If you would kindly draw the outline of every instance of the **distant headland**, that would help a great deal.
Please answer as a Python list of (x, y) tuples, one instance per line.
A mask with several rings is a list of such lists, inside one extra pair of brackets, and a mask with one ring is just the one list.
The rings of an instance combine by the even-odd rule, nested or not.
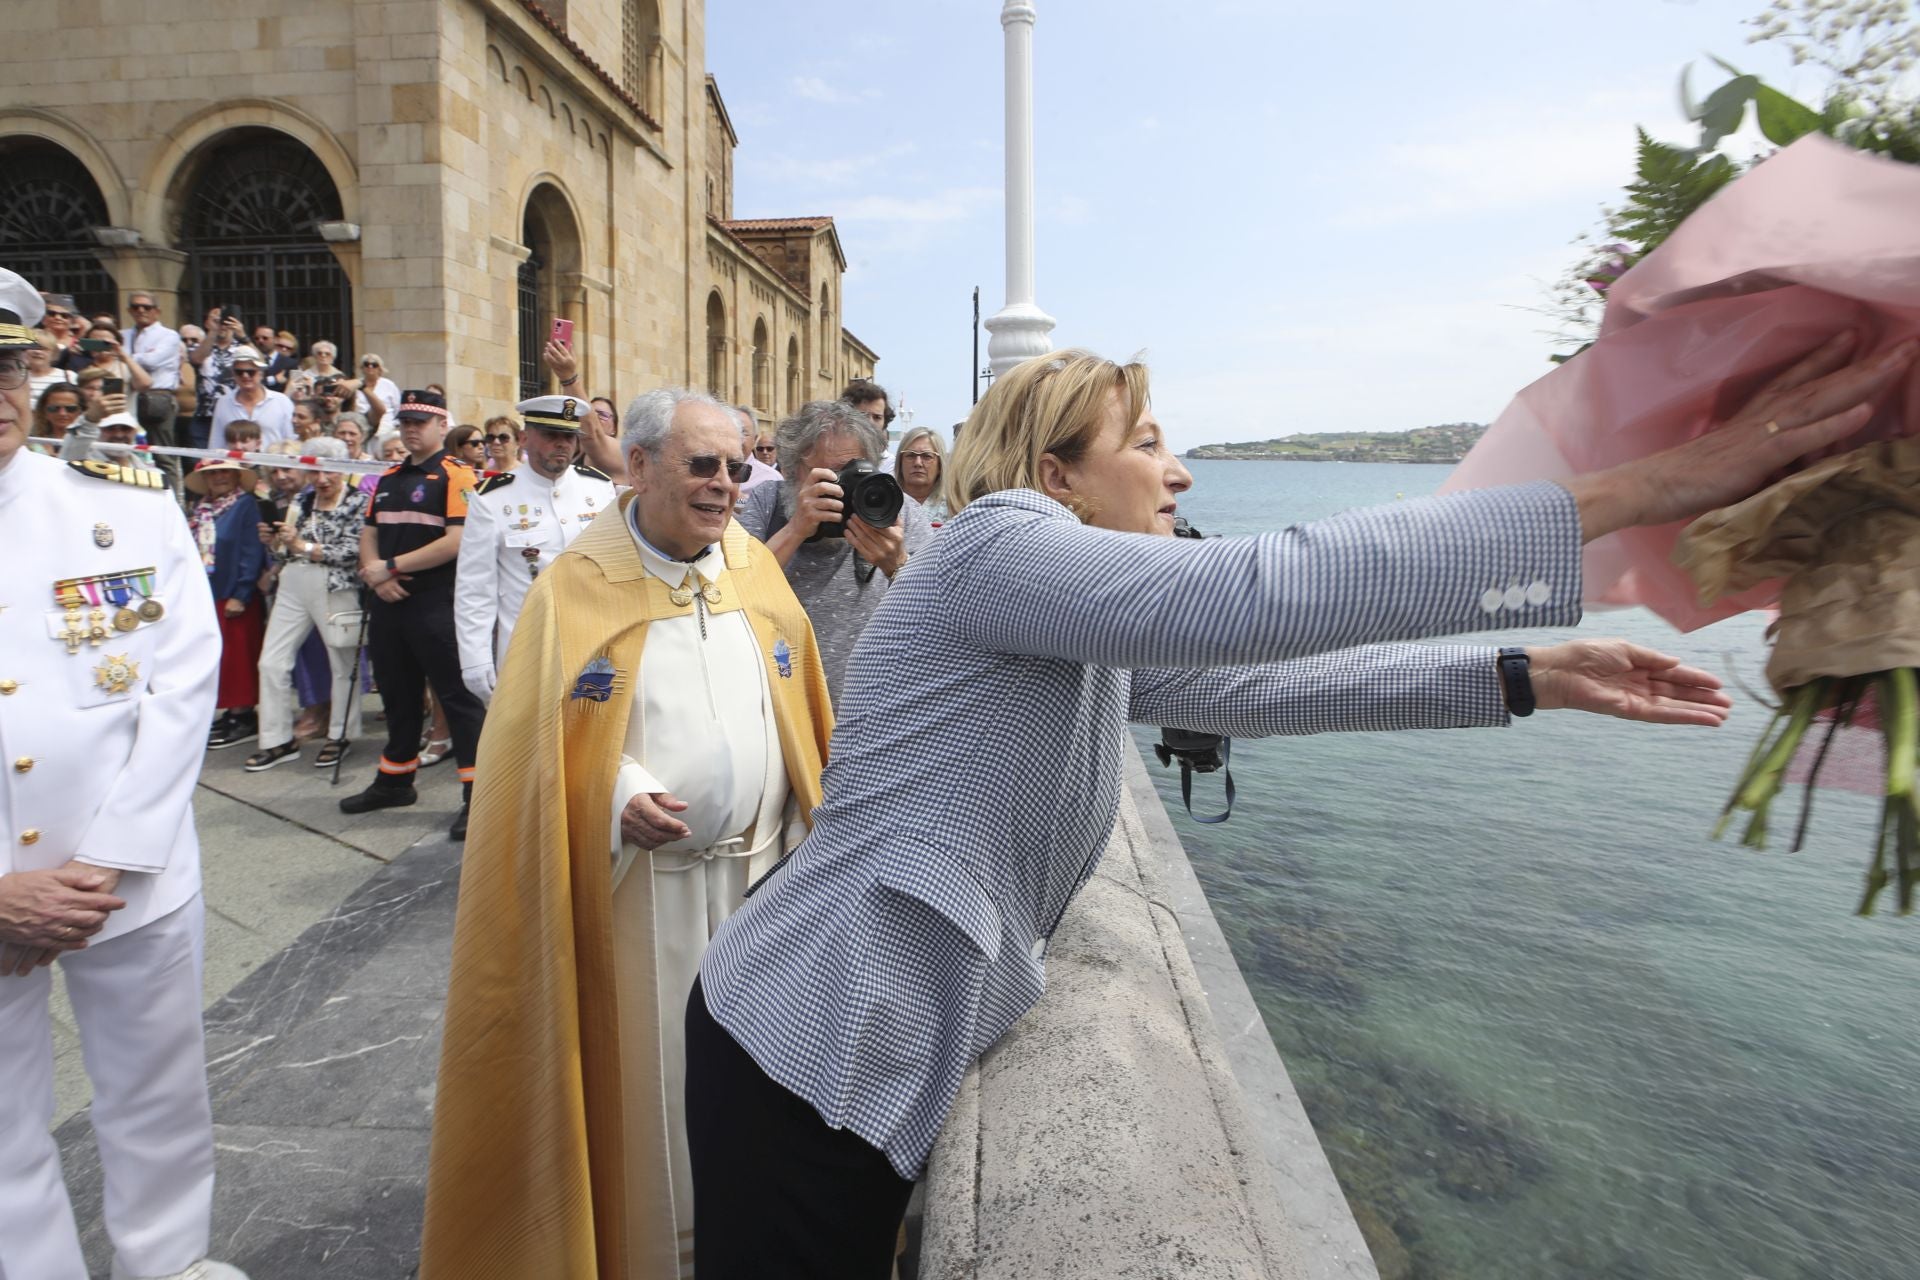
[(1399, 432), (1302, 433), (1265, 441), (1202, 445), (1188, 450), (1185, 455), (1188, 459), (1422, 463), (1457, 464), (1487, 428), (1481, 423), (1452, 423)]

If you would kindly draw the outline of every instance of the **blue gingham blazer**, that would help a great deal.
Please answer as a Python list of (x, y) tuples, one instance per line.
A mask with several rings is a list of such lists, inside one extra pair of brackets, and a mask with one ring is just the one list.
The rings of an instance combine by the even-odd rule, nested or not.
[(1580, 523), (1570, 494), (1546, 483), (1395, 504), (1256, 537), (1199, 541), (1108, 532), (1084, 526), (1061, 505), (1031, 490), (1002, 491), (968, 505), (902, 572), (864, 632), (852, 662), (811, 834), (719, 930), (702, 961), (702, 990), (711, 1013), (774, 1080), (886, 1154), (902, 1177), (917, 1178), (966, 1069), (1044, 992), (1044, 945), (1103, 848), (1116, 817), (1129, 720), (1240, 736), (1505, 724), (1492, 650), (1374, 643), (1500, 627), (1572, 624), (1580, 616)]

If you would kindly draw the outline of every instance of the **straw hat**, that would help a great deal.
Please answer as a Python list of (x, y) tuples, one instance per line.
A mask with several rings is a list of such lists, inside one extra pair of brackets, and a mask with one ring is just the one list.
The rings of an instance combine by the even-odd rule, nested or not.
[(203, 459), (192, 471), (184, 477), (184, 483), (187, 489), (196, 494), (204, 495), (206, 491), (205, 477), (211, 473), (219, 471), (229, 471), (245, 475), (249, 469), (237, 462), (224, 458)]

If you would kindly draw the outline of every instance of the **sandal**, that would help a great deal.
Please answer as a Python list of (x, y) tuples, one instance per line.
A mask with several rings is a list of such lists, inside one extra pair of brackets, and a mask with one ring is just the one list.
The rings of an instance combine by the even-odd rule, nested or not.
[(243, 766), (247, 772), (262, 772), (293, 759), (297, 759), (300, 753), (299, 744), (291, 741), (286, 743), (259, 751), (248, 757)]
[(419, 767), (424, 768), (433, 766), (448, 758), (452, 753), (453, 745), (451, 739), (430, 739), (418, 760)]
[(315, 768), (331, 768), (348, 754), (351, 748), (351, 741), (346, 738), (326, 740), (314, 762)]

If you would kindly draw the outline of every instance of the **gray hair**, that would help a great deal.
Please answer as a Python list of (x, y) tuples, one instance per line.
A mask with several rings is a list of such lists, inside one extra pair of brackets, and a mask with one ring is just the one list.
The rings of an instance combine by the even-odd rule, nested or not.
[(804, 482), (805, 457), (822, 440), (830, 436), (849, 435), (857, 439), (867, 460), (877, 466), (885, 453), (888, 437), (865, 416), (843, 401), (821, 401), (807, 402), (795, 413), (780, 423), (775, 434), (779, 469), (793, 488)]
[(758, 419), (752, 409), (744, 405), (734, 405), (729, 408), (742, 421), (742, 431), (749, 453), (757, 440), (760, 427)]
[(367, 445), (367, 451), (372, 458), (379, 459), (387, 444), (400, 439), (398, 431), (393, 429), (386, 429), (379, 432)]
[(353, 423), (360, 428), (363, 441), (367, 438), (371, 431), (371, 425), (366, 416), (356, 411), (342, 411), (335, 416), (333, 421), (336, 426), (340, 423)]
[(335, 460), (344, 460), (348, 457), (346, 442), (331, 436), (319, 436), (303, 443), (297, 453), (318, 459)]
[(657, 457), (671, 435), (675, 413), (682, 404), (701, 404), (727, 411), (732, 409), (709, 393), (685, 387), (665, 387), (636, 396), (629, 404), (622, 418), (621, 452), (629, 453), (636, 447), (643, 449), (649, 456)]

